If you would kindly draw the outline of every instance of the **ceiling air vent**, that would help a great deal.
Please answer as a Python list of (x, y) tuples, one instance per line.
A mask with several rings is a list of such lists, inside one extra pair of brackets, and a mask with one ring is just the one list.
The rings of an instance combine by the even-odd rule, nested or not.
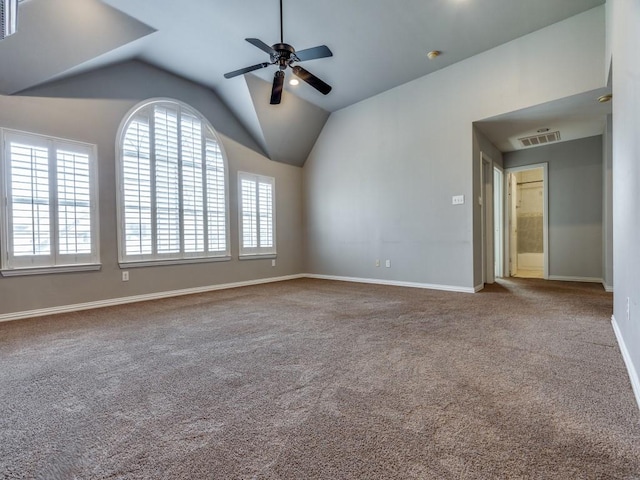
[(537, 146), (559, 141), (560, 139), (560, 131), (555, 131), (522, 138), (518, 139), (523, 147), (528, 147)]
[(17, 25), (17, 12), (18, 0), (0, 0), (0, 40), (1, 40), (15, 33)]

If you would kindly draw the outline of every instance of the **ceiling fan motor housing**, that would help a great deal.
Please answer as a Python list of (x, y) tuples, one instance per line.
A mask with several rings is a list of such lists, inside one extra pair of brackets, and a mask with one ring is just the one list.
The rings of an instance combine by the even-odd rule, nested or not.
[(284, 43), (277, 43), (272, 46), (273, 50), (277, 53), (271, 55), (271, 61), (278, 64), (281, 70), (283, 70), (293, 62), (297, 60), (294, 47), (288, 44)]

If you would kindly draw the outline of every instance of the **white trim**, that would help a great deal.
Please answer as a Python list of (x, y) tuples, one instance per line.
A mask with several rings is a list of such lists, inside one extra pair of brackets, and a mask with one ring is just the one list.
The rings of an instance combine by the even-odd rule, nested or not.
[(307, 278), (329, 280), (358, 283), (373, 284), (392, 286), (427, 289), (445, 291), (464, 293), (473, 293), (477, 292), (474, 288), (447, 285), (416, 283), (417, 282), (394, 281), (369, 278), (344, 277), (339, 276), (312, 274), (305, 274), (306, 279)]
[(474, 287), (474, 293), (476, 293), (484, 289), (485, 287), (485, 285), (484, 284), (480, 284)]
[(6, 269), (0, 270), (0, 274), (4, 277), (22, 276), (31, 275), (48, 274), (67, 273), (85, 271), (100, 271), (103, 266), (99, 263), (96, 264), (87, 264), (67, 265), (63, 265), (47, 267), (24, 268)]
[(548, 280), (561, 281), (579, 282), (598, 283), (603, 283), (603, 278), (591, 277), (569, 276), (554, 275), (550, 275)]
[(627, 349), (621, 332), (614, 316), (612, 315), (611, 319), (612, 325), (620, 350), (627, 369), (627, 370), (638, 407), (640, 408), (640, 378), (631, 359), (631, 357)]
[(177, 259), (136, 261), (131, 261), (119, 262), (119, 266), (121, 269), (142, 267), (165, 266), (169, 265), (188, 264), (215, 262), (224, 262), (229, 261), (233, 258), (230, 256), (220, 256), (218, 257), (196, 257)]
[[(153, 97), (140, 102), (130, 109), (120, 122), (115, 139), (115, 148), (116, 156), (115, 167), (117, 235), (118, 243), (118, 261), (122, 268), (141, 266), (146, 266), (150, 264), (161, 265), (180, 263), (197, 263), (209, 258), (220, 259), (225, 261), (231, 258), (230, 213), (229, 189), (230, 173), (227, 155), (220, 137), (207, 117), (190, 105), (180, 100), (168, 97)], [(152, 171), (156, 160), (155, 155), (155, 141), (153, 137), (153, 107), (158, 104), (177, 109), (179, 117), (184, 111), (200, 119), (202, 136), (203, 160), (206, 164), (206, 139), (214, 139), (220, 149), (224, 168), (225, 226), (226, 245), (224, 251), (217, 251), (211, 255), (202, 255), (206, 252), (198, 252), (196, 257), (191, 256), (183, 251), (182, 247), (178, 257), (154, 253), (126, 255), (126, 244), (124, 223), (125, 219), (124, 210), (124, 184), (122, 176), (123, 150), (124, 137), (133, 118), (138, 114), (150, 109), (150, 159)], [(155, 195), (155, 187), (152, 180), (152, 195)], [(156, 210), (153, 206), (152, 216), (155, 217)], [(208, 239), (205, 239), (206, 248), (208, 248)], [(161, 263), (168, 259), (171, 263)], [(188, 260), (194, 258), (198, 259), (192, 262)], [(183, 225), (181, 220), (180, 225), (181, 231)], [(179, 201), (182, 209), (182, 200)], [(181, 245), (183, 239), (181, 234)]]
[[(485, 152), (480, 151), (480, 198), (481, 220), (481, 259), (482, 263), (481, 276), (482, 282), (491, 284), (495, 282), (495, 262), (494, 253), (495, 249), (494, 228), (494, 204), (493, 200), (494, 194), (493, 175), (494, 161)], [(489, 179), (485, 179), (485, 165), (487, 165), (491, 174)], [(488, 199), (487, 186), (491, 186), (491, 195)], [(491, 227), (487, 229), (489, 217), (491, 220)], [(488, 242), (489, 236), (493, 241)], [(488, 267), (488, 263), (491, 263), (491, 268)]]
[[(86, 142), (18, 130), (0, 128), (0, 180), (0, 212), (0, 218), (5, 217), (0, 224), (0, 243), (4, 244), (0, 265), (3, 269), (2, 276), (48, 273), (56, 271), (75, 271), (64, 269), (72, 265), (79, 265), (78, 270), (87, 270), (86, 265), (100, 265), (100, 237), (98, 159), (97, 145)], [(31, 147), (39, 147), (47, 152), (48, 191), (47, 196), (50, 228), (49, 233), (50, 249), (49, 253), (41, 254), (16, 255), (14, 241), (12, 233), (14, 228), (12, 192), (13, 180), (10, 174), (12, 161), (11, 146), (14, 141)], [(58, 166), (61, 161), (58, 157), (59, 151), (67, 151), (86, 156), (88, 169), (89, 213), (90, 253), (61, 253), (60, 223), (59, 214), (61, 189)], [(30, 271), (27, 273), (11, 273), (18, 270)]]
[[(259, 258), (262, 256), (272, 255), (274, 259), (277, 254), (276, 223), (276, 202), (275, 179), (274, 177), (257, 174), (244, 171), (237, 171), (237, 178), (238, 200), (238, 219), (239, 259), (246, 259)], [(256, 235), (257, 245), (254, 247), (244, 247), (244, 191), (242, 185), (243, 180), (255, 183), (255, 197), (256, 225)], [(262, 241), (261, 236), (262, 226), (261, 221), (259, 188), (262, 183), (271, 186), (271, 226), (272, 245), (269, 247), (260, 246)]]
[(243, 260), (251, 260), (270, 259), (274, 259), (278, 258), (276, 253), (271, 253), (273, 254), (249, 254), (239, 255), (238, 259), (242, 261)]
[(602, 284), (606, 292), (613, 293), (614, 291), (614, 287), (612, 285), (608, 285), (604, 283), (604, 281), (603, 280)]
[(33, 310), (10, 313), (0, 315), (0, 322), (71, 312), (119, 305), (173, 297), (241, 287), (305, 278), (308, 275), (302, 274), (266, 278), (247, 281), (213, 285), (147, 294), (103, 300), (70, 305), (66, 305)]

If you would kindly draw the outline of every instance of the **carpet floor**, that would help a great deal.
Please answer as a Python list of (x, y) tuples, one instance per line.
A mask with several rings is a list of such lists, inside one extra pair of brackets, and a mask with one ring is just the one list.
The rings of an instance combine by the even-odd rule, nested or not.
[(597, 285), (517, 279), (503, 280), (476, 295), (304, 279), (0, 324), (0, 478), (5, 479), (507, 479), (640, 479), (640, 415), (610, 322), (613, 297)]

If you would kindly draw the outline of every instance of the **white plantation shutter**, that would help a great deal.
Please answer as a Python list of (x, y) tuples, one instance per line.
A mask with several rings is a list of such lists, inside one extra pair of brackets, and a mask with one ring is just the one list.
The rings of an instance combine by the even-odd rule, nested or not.
[(178, 111), (158, 106), (154, 109), (155, 186), (156, 202), (155, 208), (156, 218), (156, 232), (157, 254), (180, 252), (180, 203), (179, 180), (178, 131), (177, 121)]
[(188, 253), (205, 251), (205, 219), (204, 215), (205, 211), (203, 176), (203, 156), (201, 122), (198, 118), (187, 114), (183, 114), (181, 120), (182, 182), (183, 208), (184, 251)]
[(227, 231), (227, 218), (225, 177), (225, 167), (221, 149), (218, 143), (210, 139), (206, 139), (206, 174), (207, 208), (208, 246), (210, 251), (223, 251), (228, 248)]
[(3, 272), (24, 268), (41, 268), (93, 264), (98, 261), (97, 208), (97, 186), (95, 180), (95, 146), (30, 134), (4, 131), (4, 161), (3, 168), (7, 201), (3, 235), (7, 247), (2, 259)]
[(259, 223), (259, 246), (262, 248), (274, 248), (273, 222), (273, 182), (268, 183), (258, 182), (258, 201)]
[(256, 194), (256, 190), (257, 182), (246, 178), (241, 178), (241, 192), (242, 246), (241, 244), (242, 251), (258, 247), (258, 220)]
[(121, 135), (120, 180), (120, 262), (156, 262), (213, 257), (227, 258), (229, 254), (226, 167), (222, 151), (213, 130), (203, 117), (186, 105), (171, 101), (153, 101), (137, 109), (124, 124)]
[(63, 150), (57, 150), (57, 176), (58, 208), (58, 234), (59, 254), (64, 255), (90, 254), (92, 250), (91, 235), (91, 225), (90, 156), (86, 153)]
[(36, 141), (31, 144), (9, 140), (8, 145), (9, 173), (9, 193), (12, 249), (14, 257), (27, 256), (51, 256), (51, 232), (49, 174), (49, 151), (48, 146), (39, 146)]
[(276, 253), (275, 238), (274, 186), (275, 182), (274, 178), (252, 174), (244, 172), (239, 172), (240, 212), (240, 255), (272, 255)]
[(141, 255), (153, 253), (151, 183), (150, 143), (149, 119), (142, 116), (132, 119), (123, 139), (122, 162), (122, 179), (124, 219), (125, 250), (130, 255)]

